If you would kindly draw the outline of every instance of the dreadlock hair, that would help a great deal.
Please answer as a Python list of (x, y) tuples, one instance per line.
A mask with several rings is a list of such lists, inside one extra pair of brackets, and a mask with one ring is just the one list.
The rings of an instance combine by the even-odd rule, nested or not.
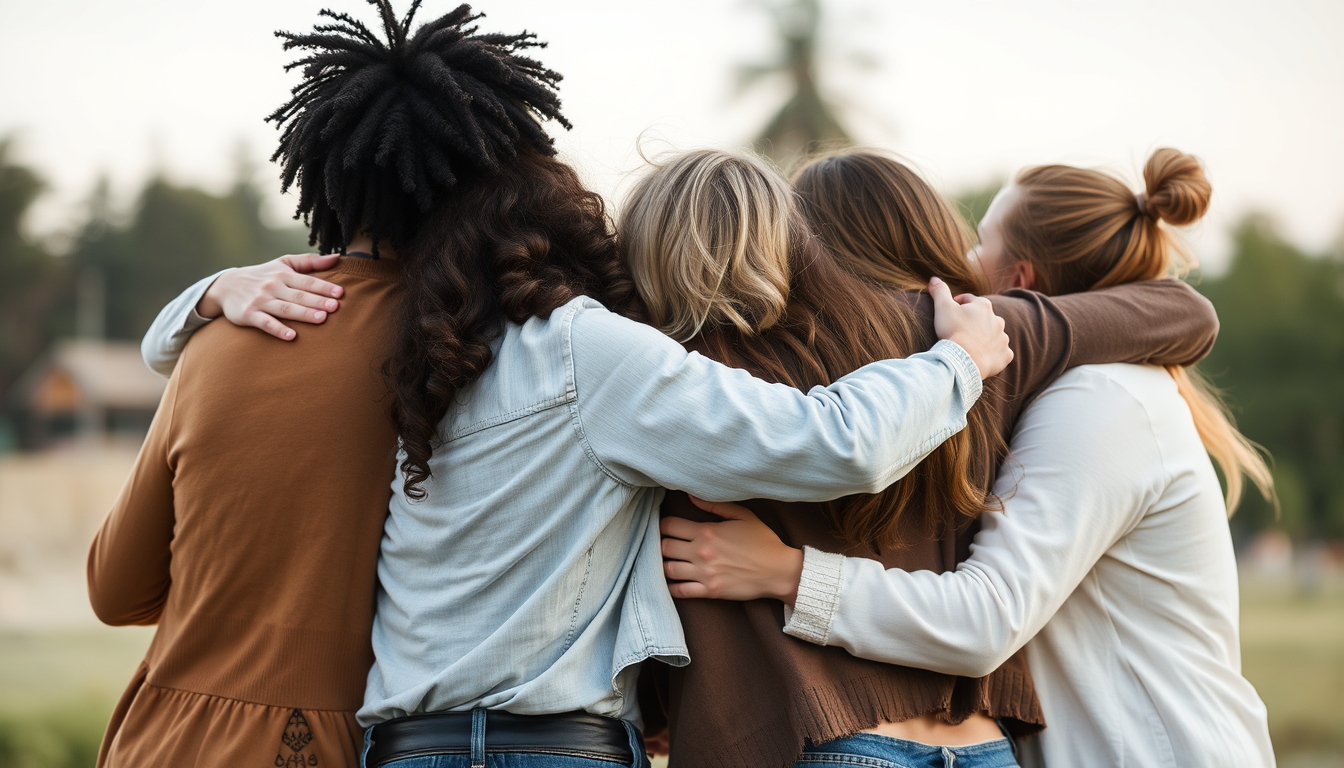
[(388, 0), (368, 0), (381, 12), (383, 39), (346, 14), (321, 11), (331, 21), (304, 35), (281, 33), (287, 47), (311, 51), (290, 67), (302, 66), (305, 80), (293, 90), (293, 99), (270, 118), (285, 125), (279, 151), (286, 188), (297, 181), (301, 193), (298, 213), (309, 222), (311, 241), (324, 252), (342, 249), (358, 232), (366, 235), (391, 242), (403, 266), (399, 335), (385, 369), (393, 395), (392, 414), (402, 445), (403, 492), (411, 499), (423, 499), (441, 423), (456, 393), (476, 380), (492, 362), (491, 343), (506, 321), (542, 317), (580, 294), (592, 297), (611, 309), (640, 319), (641, 306), (619, 252), (602, 197), (586, 189), (574, 169), (559, 161), (537, 118), (553, 119), (567, 127), (554, 88), (560, 76), (517, 52), (542, 45), (530, 34), (506, 35), (480, 34), (469, 24), (479, 17), (466, 4), (410, 33), (409, 27), (420, 0), (398, 21)]
[(361, 231), (376, 239), (387, 237), (395, 247), (410, 241), (438, 195), (450, 190), (464, 176), (496, 172), (524, 146), (553, 156), (553, 143), (536, 118), (554, 119), (569, 129), (554, 88), (562, 76), (518, 52), (546, 46), (532, 34), (481, 34), (470, 24), (481, 17), (466, 4), (410, 33), (410, 25), (422, 0), (414, 0), (404, 18), (397, 20), (389, 0), (367, 0), (379, 10), (383, 39), (350, 15), (323, 9), (319, 15), (331, 20), (304, 34), (277, 32), (287, 50), (298, 49), (309, 52), (285, 69), (303, 68), (304, 81), (292, 89), (292, 98), (266, 119), (284, 127), (280, 144), (271, 159), (282, 163), (282, 192), (297, 184), (300, 198), (295, 218), (303, 217), (310, 229), (310, 243), (324, 253), (340, 250)]

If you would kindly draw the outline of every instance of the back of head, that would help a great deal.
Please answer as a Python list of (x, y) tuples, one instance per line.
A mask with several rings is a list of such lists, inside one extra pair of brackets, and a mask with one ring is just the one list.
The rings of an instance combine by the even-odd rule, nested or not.
[[(1052, 295), (1078, 292), (1162, 277), (1190, 261), (1187, 250), (1167, 225), (1180, 226), (1196, 223), (1208, 210), (1212, 189), (1197, 158), (1167, 147), (1153, 153), (1144, 167), (1145, 191), (1136, 195), (1123, 181), (1103, 171), (1056, 165), (1026, 169), (1013, 181), (1014, 200), (1004, 211), (999, 225), (1006, 257), (1031, 264), (1035, 290)], [(1227, 480), (1226, 505), (1233, 511), (1243, 491), (1243, 476), (1250, 478), (1268, 499), (1272, 496), (1272, 476), (1257, 447), (1239, 433), (1218, 394), (1193, 370), (1172, 367), (1172, 373), (1208, 452), (1219, 464)]]
[[(933, 343), (912, 321), (910, 306), (888, 289), (849, 273), (812, 233), (787, 182), (767, 162), (747, 153), (702, 150), (685, 153), (656, 166), (633, 190), (622, 218), (621, 240), (651, 320), (659, 328), (711, 358), (746, 369), (758, 376), (804, 389), (827, 384), (872, 361), (906, 356)], [(964, 449), (975, 428), (957, 435), (934, 452), (921, 469), (880, 494), (849, 497), (829, 505), (838, 536), (849, 544), (882, 546), (897, 543), (913, 528), (923, 532), (961, 514), (977, 514), (984, 509), (984, 487), (973, 487), (976, 479), (987, 485), (988, 471)]]
[(1103, 171), (1054, 164), (1025, 170), (1013, 181), (1017, 201), (1002, 215), (1003, 246), (1011, 258), (1028, 261), (1032, 265), (1036, 290), (1052, 295), (1070, 293), (1164, 276), (1188, 255), (1177, 238), (1163, 223), (1179, 226), (1195, 223), (1208, 210), (1212, 189), (1197, 159), (1173, 149), (1157, 149), (1144, 168), (1146, 192), (1135, 195), (1123, 181)]
[(747, 336), (774, 326), (783, 317), (788, 299), (791, 271), (789, 256), (791, 243), (805, 237), (795, 211), (792, 191), (779, 173), (760, 158), (747, 152), (699, 150), (683, 153), (655, 166), (633, 188), (621, 218), (620, 237), (628, 265), (653, 325), (674, 338), (685, 341), (705, 329), (727, 324)]
[(297, 49), (306, 54), (286, 68), (301, 68), (305, 79), (292, 90), (292, 98), (267, 119), (284, 127), (281, 142), (272, 159), (282, 162), (284, 190), (297, 183), (300, 195), (296, 217), (303, 216), (310, 227), (310, 242), (325, 253), (339, 250), (360, 234), (386, 239), (399, 248), (410, 242), (439, 196), (453, 193), (462, 181), (491, 176), (525, 148), (547, 155), (554, 154), (553, 143), (537, 119), (554, 119), (566, 126), (554, 88), (560, 76), (521, 54), (540, 45), (531, 34), (499, 35), (481, 34), (473, 24), (480, 16), (467, 5), (410, 30), (421, 0), (414, 0), (405, 16), (397, 19), (389, 0), (367, 0), (378, 11), (378, 34), (350, 15), (324, 10), (319, 15), (329, 20), (305, 34), (280, 32), (286, 50)]
[(279, 33), (288, 48), (306, 52), (292, 67), (301, 67), (305, 79), (293, 89), (293, 98), (269, 118), (284, 127), (276, 158), (282, 162), (284, 187), (298, 184), (298, 214), (310, 224), (310, 240), (324, 252), (341, 250), (360, 233), (372, 237), (377, 258), (379, 241), (391, 244), (404, 264), (400, 340), (387, 369), (395, 394), (394, 416), (406, 456), (402, 464), (407, 495), (421, 498), (420, 484), (430, 476), (428, 462), (439, 425), (456, 391), (474, 381), (493, 359), (489, 343), (504, 319), (544, 315), (579, 294), (594, 296), (615, 310), (632, 309), (633, 287), (621, 264), (601, 198), (585, 189), (574, 170), (559, 161), (541, 120), (554, 120), (567, 127), (554, 89), (561, 76), (523, 54), (542, 45), (530, 34), (484, 34), (473, 23), (481, 17), (467, 5), (410, 29), (421, 0), (413, 0), (405, 17), (397, 18), (389, 0), (367, 0), (378, 12), (377, 32), (347, 14), (321, 11), (326, 20), (305, 34)]
[(909, 290), (923, 290), (930, 277), (939, 276), (959, 291), (985, 292), (982, 278), (964, 258), (973, 240), (967, 225), (940, 194), (910, 168), (894, 158), (870, 149), (828, 155), (805, 165), (793, 180), (807, 216), (821, 239), (853, 273), (886, 286)]

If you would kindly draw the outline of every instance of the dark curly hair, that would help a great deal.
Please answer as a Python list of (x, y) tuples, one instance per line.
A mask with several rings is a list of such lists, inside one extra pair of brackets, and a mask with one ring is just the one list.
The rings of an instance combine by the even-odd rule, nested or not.
[(585, 189), (573, 168), (539, 152), (525, 150), (493, 176), (460, 185), (453, 195), (444, 197), (405, 253), (406, 268), (400, 340), (387, 370), (395, 387), (394, 415), (406, 457), (401, 461), (406, 496), (418, 499), (426, 496), (420, 485), (430, 477), (429, 459), (439, 438), (438, 428), (456, 392), (480, 377), (492, 360), (490, 342), (501, 329), (503, 318), (519, 323), (532, 316), (547, 318), (551, 311), (581, 294), (596, 299), (612, 310), (642, 321), (642, 307), (617, 246), (601, 196)]
[(326, 253), (342, 250), (360, 232), (372, 238), (375, 259), (380, 239), (393, 246), (404, 265), (400, 336), (385, 370), (394, 393), (393, 415), (406, 456), (401, 464), (406, 495), (422, 499), (440, 424), (456, 392), (476, 380), (491, 362), (490, 343), (505, 321), (541, 317), (578, 295), (588, 295), (616, 311), (639, 316), (639, 303), (617, 248), (602, 197), (585, 189), (574, 170), (553, 157), (555, 149), (539, 120), (552, 119), (568, 128), (554, 89), (561, 76), (519, 52), (543, 46), (532, 34), (483, 34), (470, 24), (480, 17), (467, 4), (410, 32), (419, 0), (398, 20), (388, 0), (367, 0), (379, 11), (382, 37), (348, 14), (322, 10), (325, 21), (306, 34), (280, 33), (286, 48), (309, 52), (289, 67), (302, 67), (304, 80), (292, 90), (292, 99), (268, 118), (284, 128), (274, 159), (281, 162), (284, 189), (297, 184), (300, 198), (297, 213), (310, 227), (310, 242)]

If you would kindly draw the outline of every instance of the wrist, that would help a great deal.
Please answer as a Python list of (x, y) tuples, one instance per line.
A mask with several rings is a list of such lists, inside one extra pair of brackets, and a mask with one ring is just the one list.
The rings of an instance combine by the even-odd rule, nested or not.
[(954, 334), (946, 340), (958, 346), (965, 352), (967, 357), (974, 366), (975, 373), (982, 381), (986, 378), (985, 373), (980, 361), (973, 352), (976, 347), (973, 338), (960, 334)]
[(792, 607), (796, 601), (804, 565), (804, 554), (803, 550), (790, 547), (784, 547), (779, 560), (781, 564), (778, 572), (773, 591), (773, 597), (780, 600), (786, 605)]
[(215, 319), (223, 315), (222, 291), (218, 277), (208, 288), (196, 305), (196, 312), (202, 317), (208, 319)]

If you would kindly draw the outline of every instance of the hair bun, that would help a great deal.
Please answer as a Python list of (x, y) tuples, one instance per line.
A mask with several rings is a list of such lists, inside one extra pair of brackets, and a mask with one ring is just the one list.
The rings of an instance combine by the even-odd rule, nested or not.
[(1154, 152), (1145, 165), (1144, 176), (1146, 187), (1146, 207), (1149, 215), (1173, 225), (1188, 225), (1203, 217), (1208, 210), (1212, 189), (1200, 163), (1195, 157), (1170, 148), (1162, 148)]

